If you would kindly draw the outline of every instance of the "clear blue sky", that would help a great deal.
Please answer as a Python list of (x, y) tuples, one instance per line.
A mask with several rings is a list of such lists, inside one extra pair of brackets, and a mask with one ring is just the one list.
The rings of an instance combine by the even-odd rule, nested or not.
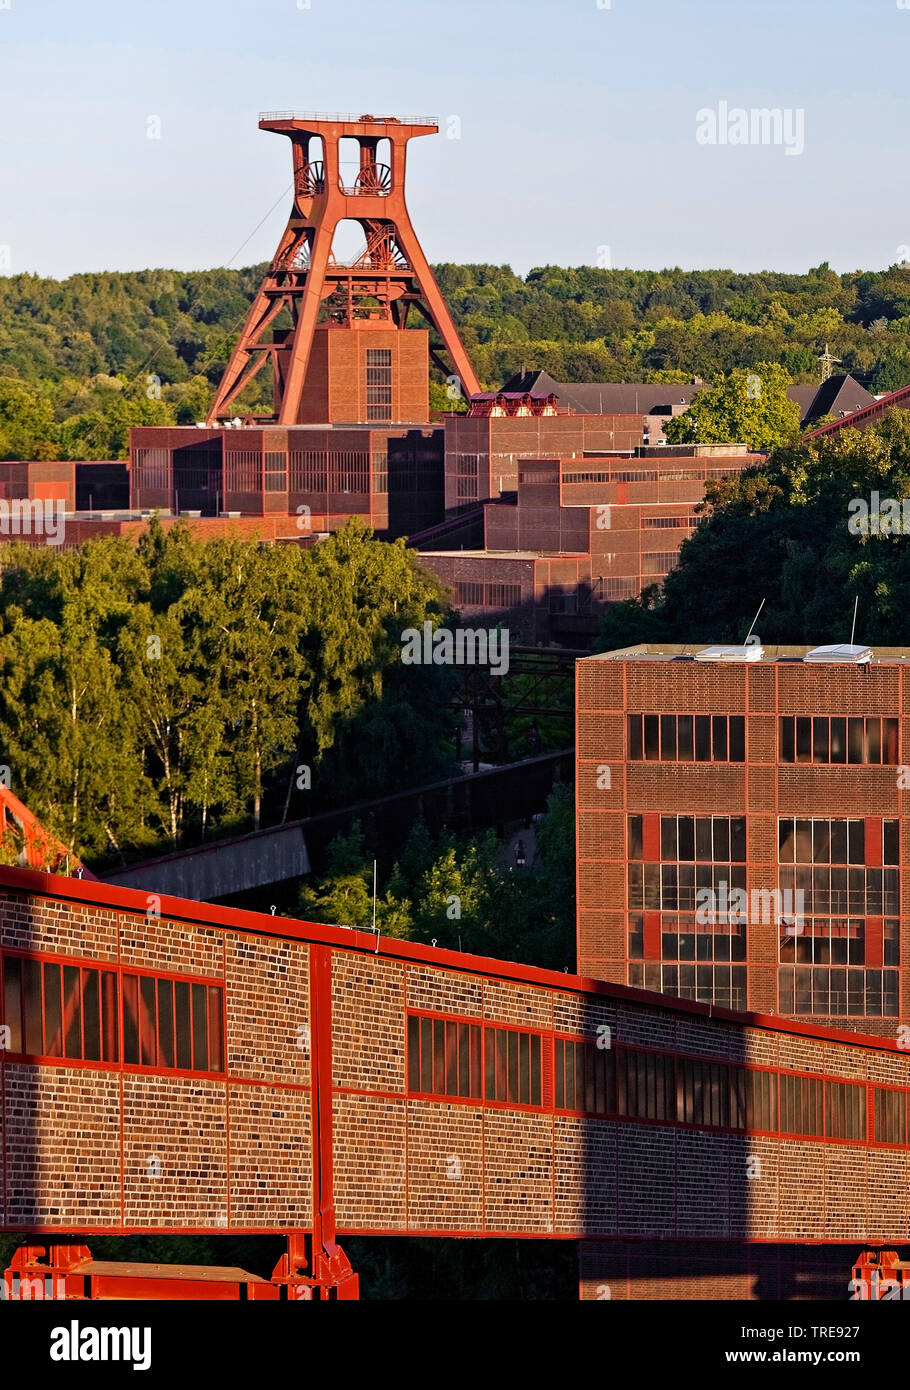
[[(289, 183), (289, 142), (256, 128), (259, 109), (378, 110), (439, 116), (444, 130), (411, 146), (408, 206), (430, 261), (510, 263), (520, 273), (540, 264), (596, 264), (605, 245), (615, 266), (803, 270), (826, 259), (838, 270), (886, 267), (910, 244), (907, 137), (910, 126), (910, 13), (893, 0), (671, 0), (556, 0), (313, 0), (308, 10), (292, 0), (0, 0), (0, 245), (10, 246), (10, 269), (62, 277), (77, 271), (250, 264), (271, 256), (287, 214), (284, 199), (235, 259), (233, 254)], [(805, 112), (805, 153), (792, 158), (780, 147), (699, 145), (695, 113), (723, 101), (734, 107), (775, 107)], [(452, 115), (461, 121), (461, 139), (446, 139), (444, 122)], [(147, 139), (148, 117), (161, 120), (161, 140)]]

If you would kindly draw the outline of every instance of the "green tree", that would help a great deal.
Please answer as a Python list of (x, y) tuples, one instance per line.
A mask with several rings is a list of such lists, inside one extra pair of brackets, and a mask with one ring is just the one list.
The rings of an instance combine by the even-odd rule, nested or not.
[(799, 407), (786, 396), (791, 381), (780, 365), (764, 362), (750, 371), (737, 367), (726, 377), (717, 377), (711, 387), (699, 392), (687, 411), (666, 422), (665, 435), (669, 443), (743, 443), (754, 449), (765, 450), (794, 441), (799, 436), (800, 418)]

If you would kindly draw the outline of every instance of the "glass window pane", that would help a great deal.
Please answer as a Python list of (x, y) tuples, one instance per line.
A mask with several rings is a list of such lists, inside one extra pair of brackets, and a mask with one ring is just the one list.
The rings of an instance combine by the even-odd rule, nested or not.
[(813, 722), (813, 761), (817, 763), (829, 763), (830, 757), (829, 719), (825, 717), (814, 717)]
[(714, 761), (726, 761), (728, 752), (728, 740), (727, 717), (723, 715), (713, 715), (712, 720), (712, 757)]
[[(183, 981), (176, 981), (174, 985), (175, 995), (175, 1017), (177, 1068), (183, 1070), (192, 1070), (192, 1036), (190, 987), (188, 983)], [(126, 1038), (126, 1019), (124, 1019), (124, 1035)], [(126, 1014), (126, 1001), (124, 997), (124, 1011)]]
[[(157, 1061), (156, 983), (154, 977), (142, 976), (140, 980), (140, 1053), (142, 1065), (155, 1066)], [(194, 986), (194, 990), (200, 988), (202, 986)]]
[(849, 717), (848, 722), (848, 762), (852, 764), (861, 764), (864, 759), (864, 720), (860, 717)]
[(711, 755), (711, 717), (707, 715), (696, 715), (695, 720), (695, 761), (710, 761)]
[(134, 975), (124, 975), (122, 984), (123, 996), (123, 1059), (126, 1064), (135, 1064), (139, 1062), (138, 995), (138, 978)]
[(646, 760), (659, 760), (659, 717), (655, 715), (644, 715), (644, 736), (645, 756)]
[(830, 755), (832, 764), (844, 764), (847, 760), (847, 746), (846, 719), (842, 717), (832, 717), (830, 735)]
[(215, 1072), (224, 1071), (223, 1040), (223, 990), (219, 987), (207, 986), (208, 1004), (209, 1044), (209, 1070)]
[(457, 1073), (458, 1055), (458, 1024), (452, 1021), (447, 1021), (445, 1025), (445, 1095), (458, 1095), (458, 1077)]
[(65, 1036), (65, 1057), (77, 1059), (82, 1057), (82, 1047), (81, 988), (80, 971), (78, 967), (65, 966), (63, 972), (63, 985), (64, 995), (63, 1006), (64, 1014), (63, 1021)]
[(206, 987), (200, 984), (193, 984), (192, 989), (193, 1011), (193, 1053), (194, 1071), (208, 1071), (208, 1039)]
[(43, 1051), (46, 1056), (63, 1057), (62, 1006), (62, 972), (59, 964), (45, 963), (43, 968), (44, 978), (44, 1044)]
[(679, 715), (677, 721), (677, 744), (678, 760), (683, 761), (694, 761), (694, 720), (692, 715)]
[(745, 717), (740, 715), (730, 716), (729, 725), (729, 734), (730, 740), (729, 757), (731, 762), (745, 762)]
[(641, 760), (643, 755), (642, 728), (642, 716), (638, 714), (628, 714), (629, 759), (633, 760)]
[(676, 741), (676, 720), (674, 715), (661, 715), (660, 720), (661, 755), (662, 761), (675, 761), (677, 756)]
[(42, 1023), (41, 969), (39, 961), (25, 960), (23, 964), (23, 998), (25, 1021), (25, 1052), (29, 1055), (42, 1056), (43, 1048)]
[(99, 971), (85, 968), (82, 972), (84, 1053), (85, 1060), (101, 1060), (101, 1019)]
[(801, 716), (796, 718), (796, 762), (811, 762), (812, 741), (811, 718)]
[(23, 1052), (22, 1033), (22, 1010), (21, 995), (22, 975), (21, 962), (19, 958), (8, 956), (3, 958), (4, 984), (4, 1021), (10, 1031), (10, 1043), (9, 1050), (16, 1054)]
[(119, 1017), (116, 972), (103, 970), (101, 978), (103, 1060), (115, 1063), (119, 1061)]
[(780, 761), (784, 763), (793, 763), (795, 759), (795, 721), (793, 716), (781, 716), (779, 722)]
[[(175, 1043), (173, 1005), (173, 982), (165, 980), (157, 980), (157, 998), (159, 1066), (173, 1068), (175, 1064)], [(410, 1065), (410, 1047), (411, 1025), (416, 1024), (417, 1020), (409, 1017), (408, 1021), (409, 1039), (409, 1067)]]
[(426, 1094), (432, 1093), (433, 1083), (432, 1058), (433, 1054), (432, 1041), (432, 1020), (428, 1018), (420, 1018), (420, 1056), (421, 1060), (420, 1091)]
[(471, 1086), (470, 1095), (475, 1098), (480, 1098), (482, 1094), (481, 1075), (481, 1030), (479, 1025), (470, 1025), (471, 1041)]
[(434, 1094), (440, 1095), (445, 1094), (445, 1024), (443, 1019), (433, 1019), (432, 1023), (433, 1029), (433, 1075), (432, 1090)]
[[(408, 1090), (416, 1093), (419, 1089), (419, 1019), (413, 1015), (409, 1015), (407, 1025)], [(162, 1013), (161, 1001), (159, 999), (159, 1018)], [(164, 1052), (164, 1043), (162, 1038), (162, 1051)]]

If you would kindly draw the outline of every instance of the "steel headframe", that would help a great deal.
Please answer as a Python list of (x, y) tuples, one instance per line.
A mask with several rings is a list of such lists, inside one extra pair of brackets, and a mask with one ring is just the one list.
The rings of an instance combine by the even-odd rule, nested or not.
[[(302, 398), (316, 326), (324, 303), (340, 322), (350, 325), (366, 315), (388, 319), (389, 325), (404, 330), (411, 305), (423, 315), (441, 340), (441, 350), (431, 352), (436, 365), (459, 380), (462, 395), (471, 396), (480, 386), (412, 226), (405, 202), (406, 147), (412, 137), (436, 133), (437, 123), (385, 117), (317, 116), (267, 112), (259, 121), (260, 128), (287, 135), (292, 142), (294, 201), (289, 221), (226, 368), (207, 417), (209, 424), (228, 412), (230, 405), (269, 360), (274, 380), (274, 421), (285, 426), (299, 423)], [(338, 265), (331, 252), (336, 229), (344, 219), (359, 222), (366, 236), (366, 250), (350, 265)], [(359, 147), (359, 171), (353, 180), (345, 183), (340, 156), (342, 139), (354, 139)], [(293, 329), (273, 335), (268, 332), (284, 308), (289, 311)], [(379, 141), (389, 141), (389, 164), (377, 160)], [(321, 158), (311, 148), (314, 137), (320, 140)]]

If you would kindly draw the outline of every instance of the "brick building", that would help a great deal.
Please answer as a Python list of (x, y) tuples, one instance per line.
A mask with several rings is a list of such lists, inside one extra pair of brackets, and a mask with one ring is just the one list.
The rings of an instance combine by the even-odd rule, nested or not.
[(360, 516), (377, 531), (395, 537), (433, 524), (441, 518), (443, 493), (443, 428), (354, 425), (269, 426), (230, 428), (138, 428), (131, 431), (130, 462), (130, 506), (138, 512), (158, 509), (171, 514), (195, 512), (204, 517), (240, 517), (283, 518), (289, 535), (298, 530), (297, 517), (308, 515), (311, 532), (334, 531), (352, 516)]
[[(8, 1041), (0, 1055), (0, 1231), (18, 1233), (33, 1247), (54, 1236), (53, 1257), (65, 1271), (89, 1254), (75, 1239), (140, 1232), (309, 1234), (316, 1250), (347, 1234), (541, 1238), (582, 1241), (582, 1296), (590, 1299), (846, 1297), (851, 1265), (862, 1242), (902, 1240), (910, 1222), (910, 1195), (903, 1174), (910, 1150), (910, 1058), (895, 1041), (637, 992), (615, 985), (355, 931), (122, 889), (61, 876), (0, 867), (0, 997)], [(95, 1270), (101, 1285), (117, 1266)]]
[(910, 854), (910, 809), (903, 783), (910, 757), (910, 652), (895, 649), (827, 648), (784, 647), (716, 649), (643, 645), (582, 660), (577, 664), (578, 960), (582, 973), (708, 1002), (845, 1026), (893, 1037), (910, 1015), (909, 881), (901, 874)]
[(546, 457), (580, 457), (592, 451), (610, 452), (631, 451), (645, 442), (645, 418), (637, 414), (518, 413), (509, 415), (476, 414), (447, 416), (445, 439), (445, 502), (446, 516), (512, 491), (518, 486), (518, 460)]
[[(522, 458), (517, 464), (516, 492), (483, 506), (484, 543), (481, 548), (460, 550), (420, 547), (421, 561), (452, 589), (456, 606), (467, 621), (505, 622), (519, 641), (532, 644), (559, 640), (586, 644), (597, 631), (606, 604), (638, 595), (642, 589), (662, 579), (676, 563), (681, 542), (693, 533), (707, 483), (759, 463), (766, 456), (737, 445), (681, 446), (640, 446), (630, 454), (595, 453), (557, 458)], [(460, 430), (459, 423), (447, 421), (446, 438)]]

